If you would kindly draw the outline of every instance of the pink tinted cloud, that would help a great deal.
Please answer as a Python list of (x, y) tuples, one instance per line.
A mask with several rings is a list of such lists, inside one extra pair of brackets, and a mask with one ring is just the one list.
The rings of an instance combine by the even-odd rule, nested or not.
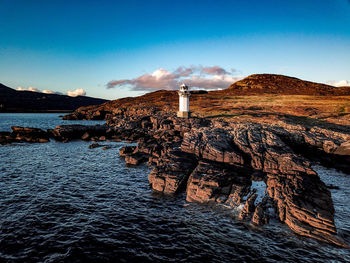
[(194, 88), (213, 90), (218, 89), (224, 89), (233, 83), (241, 79), (243, 77), (233, 75), (224, 69), (218, 66), (207, 67), (199, 66), (192, 66), (190, 67), (179, 67), (172, 72), (161, 68), (156, 70), (152, 73), (142, 75), (133, 79), (113, 80), (107, 83), (107, 88), (124, 87), (129, 87), (135, 91), (151, 91), (163, 89), (168, 90), (176, 90), (182, 82)]

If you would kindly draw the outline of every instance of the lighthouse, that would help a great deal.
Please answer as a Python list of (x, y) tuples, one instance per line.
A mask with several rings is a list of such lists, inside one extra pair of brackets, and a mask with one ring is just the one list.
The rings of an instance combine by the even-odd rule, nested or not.
[(190, 117), (189, 104), (189, 100), (190, 92), (188, 88), (189, 87), (184, 84), (183, 83), (180, 87), (180, 90), (178, 91), (179, 97), (179, 111), (177, 112), (177, 116), (183, 118), (188, 118)]

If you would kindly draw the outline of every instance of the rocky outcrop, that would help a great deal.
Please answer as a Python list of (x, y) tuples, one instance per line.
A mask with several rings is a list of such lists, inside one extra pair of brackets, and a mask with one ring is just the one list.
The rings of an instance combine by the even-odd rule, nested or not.
[(152, 159), (155, 165), (154, 169), (151, 172), (148, 177), (150, 185), (154, 190), (168, 194), (173, 194), (185, 189), (186, 184), (191, 172), (194, 168), (196, 163), (196, 159), (192, 156), (183, 152), (176, 150), (172, 150), (164, 153), (160, 158)]
[[(325, 185), (311, 168), (309, 162), (300, 155), (294, 153), (292, 149), (270, 130), (264, 128), (260, 125), (249, 125), (233, 124), (226, 126), (224, 134), (221, 129), (225, 123), (214, 123), (214, 127), (220, 128), (208, 128), (194, 129), (185, 135), (181, 149), (194, 154), (199, 158), (216, 161), (238, 167), (244, 167), (260, 171), (264, 174), (269, 196), (274, 201), (277, 213), (281, 221), (285, 223), (298, 234), (338, 244), (343, 242), (335, 237), (334, 212), (331, 196)], [(225, 174), (211, 171), (209, 167), (203, 168), (198, 167), (190, 178), (187, 189), (187, 201), (193, 201), (206, 202), (214, 200), (226, 200), (228, 189), (232, 186), (231, 178), (235, 178), (234, 173)], [(244, 207), (239, 216), (240, 220), (248, 218), (254, 213), (254, 222), (261, 223), (256, 218), (261, 214), (262, 204), (256, 211), (255, 201), (256, 197), (254, 193), (246, 199)], [(236, 158), (224, 158), (226, 153)], [(220, 197), (223, 190), (226, 196)], [(207, 135), (211, 130), (212, 136)], [(212, 158), (215, 154), (219, 158)]]
[(244, 164), (243, 156), (234, 144), (230, 135), (227, 131), (221, 128), (216, 128), (212, 129), (207, 127), (205, 128), (193, 129), (189, 132), (185, 134), (181, 147), (182, 151), (195, 154), (198, 158), (210, 160), (240, 166)]
[[(121, 148), (119, 154), (124, 157), (127, 165), (136, 165), (146, 162), (153, 168), (148, 177), (150, 185), (154, 190), (166, 194), (173, 194), (185, 190), (186, 200), (192, 202), (225, 204), (234, 208), (237, 213), (237, 218), (258, 225), (268, 224), (272, 209), (278, 218), (298, 234), (342, 246), (346, 246), (342, 240), (337, 237), (334, 221), (334, 210), (330, 192), (315, 171), (311, 170), (311, 164), (298, 150), (301, 145), (329, 154), (347, 157), (348, 144), (344, 143), (346, 135), (334, 133), (334, 137), (328, 137), (325, 131), (317, 132), (300, 128), (271, 126), (248, 123), (235, 123), (197, 118), (185, 119), (177, 118), (172, 114), (164, 113), (151, 109), (137, 109), (133, 108), (129, 111), (125, 109), (116, 109), (105, 125), (90, 126), (76, 125), (63, 125), (48, 131), (48, 135), (59, 141), (78, 139), (97, 141), (110, 140), (120, 140), (137, 142), (137, 146), (128, 146)], [(6, 138), (12, 134), (2, 133), (0, 138)], [(23, 132), (19, 129), (15, 132)]]
[(296, 152), (308, 158), (308, 159), (321, 162), (323, 165), (336, 168), (346, 173), (350, 173), (350, 149), (349, 145), (350, 139), (350, 134), (348, 128), (338, 129), (328, 129), (320, 127), (308, 125), (297, 125), (281, 122), (276, 125), (266, 127), (271, 130), (277, 135)]
[(92, 111), (80, 109), (64, 116), (63, 119), (66, 120), (103, 120), (112, 112), (102, 110)]
[[(98, 140), (102, 137), (105, 136), (108, 128), (106, 125), (93, 125), (89, 126), (85, 125), (62, 125), (58, 126), (54, 129), (50, 129), (48, 130), (48, 134), (56, 140), (59, 141), (68, 141), (76, 139), (83, 139), (85, 140), (89, 138), (90, 139)], [(106, 138), (102, 138), (103, 141)]]
[(241, 205), (243, 197), (247, 195), (251, 184), (249, 172), (243, 170), (229, 165), (221, 165), (215, 162), (205, 161), (204, 160), (199, 162), (198, 166), (193, 171), (188, 181), (186, 195), (186, 201), (205, 203), (210, 202), (227, 203), (235, 207)]
[(0, 144), (6, 144), (16, 142), (42, 143), (49, 142), (49, 136), (47, 132), (43, 130), (36, 128), (23, 127), (15, 126), (11, 126), (12, 132), (0, 132)]

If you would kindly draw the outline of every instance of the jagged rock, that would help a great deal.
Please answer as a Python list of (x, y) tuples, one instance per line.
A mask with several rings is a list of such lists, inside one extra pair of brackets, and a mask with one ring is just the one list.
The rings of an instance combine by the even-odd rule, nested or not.
[(249, 196), (246, 201), (245, 204), (238, 217), (238, 219), (243, 220), (248, 219), (246, 218), (251, 218), (253, 213), (254, 213), (255, 209), (255, 201), (257, 197), (257, 196), (254, 190)]
[(233, 165), (238, 165), (240, 166), (244, 164), (244, 160), (242, 155), (232, 142), (232, 137), (225, 130), (221, 129), (200, 128), (198, 129), (193, 129), (189, 132), (185, 133), (181, 147), (182, 151), (195, 154), (199, 158), (201, 158), (218, 162), (227, 163)]
[(196, 160), (191, 155), (184, 153), (180, 151), (173, 150), (173, 151), (166, 152), (163, 154), (161, 159), (157, 159), (155, 168), (151, 172), (148, 177), (150, 185), (155, 191), (162, 192), (168, 194), (172, 194), (180, 191), (186, 186), (187, 180), (192, 171), (196, 165)]
[(105, 145), (101, 145), (97, 143), (94, 143), (88, 146), (90, 147), (87, 148), (92, 149), (102, 147)]
[(252, 218), (252, 222), (256, 225), (263, 225), (268, 224), (269, 220), (269, 210), (270, 206), (268, 205), (270, 198), (267, 196), (265, 196), (262, 200), (256, 207)]
[(125, 147), (121, 147), (119, 151), (119, 155), (122, 156), (126, 156), (131, 154), (135, 151), (136, 147), (137, 146), (123, 146)]
[(148, 160), (148, 156), (145, 154), (137, 152), (138, 153), (127, 155), (125, 157), (126, 164), (131, 165), (138, 165), (147, 161)]
[(105, 135), (107, 130), (107, 126), (105, 125), (93, 125), (89, 126), (81, 125), (74, 124), (76, 125), (64, 125), (58, 126), (54, 129), (49, 129), (48, 131), (49, 135), (53, 137), (55, 140), (60, 141), (64, 141), (76, 139), (80, 139), (83, 135), (85, 137), (87, 132), (88, 133), (90, 137), (97, 136), (103, 136)]
[(89, 140), (91, 137), (89, 133), (87, 132), (85, 132), (81, 138), (83, 140)]
[(347, 141), (343, 143), (334, 151), (334, 154), (348, 156), (350, 156), (350, 141)]
[(11, 133), (9, 132), (0, 132), (0, 144), (2, 145), (12, 143), (14, 140), (15, 139), (11, 137)]
[(49, 142), (49, 137), (47, 132), (37, 128), (30, 128), (26, 127), (12, 126), (11, 129), (12, 129), (12, 133), (10, 135), (12, 141), (21, 142), (40, 143), (44, 143)]
[[(226, 166), (226, 167), (216, 163), (207, 161), (200, 161), (194, 171), (192, 172), (188, 181), (186, 195), (186, 200), (190, 202), (198, 202), (202, 203), (211, 202), (216, 202), (223, 203), (227, 201), (232, 193), (232, 191), (240, 189), (250, 184), (249, 174), (245, 174), (238, 168)], [(244, 190), (239, 193), (244, 193)], [(230, 204), (235, 204), (234, 202)], [(232, 199), (230, 199), (231, 203)]]

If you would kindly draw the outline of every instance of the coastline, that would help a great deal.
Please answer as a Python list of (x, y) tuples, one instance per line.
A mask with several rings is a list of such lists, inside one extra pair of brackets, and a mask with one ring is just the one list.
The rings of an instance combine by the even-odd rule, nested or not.
[[(52, 138), (58, 141), (67, 142), (74, 139), (81, 139), (98, 143), (107, 140), (138, 142), (136, 147), (121, 149), (120, 155), (125, 157), (127, 165), (137, 165), (146, 161), (153, 169), (149, 176), (149, 183), (155, 191), (170, 194), (185, 191), (189, 202), (210, 203), (222, 203), (234, 207), (243, 206), (238, 218), (261, 226), (269, 222), (268, 211), (274, 208), (278, 217), (298, 234), (346, 247), (348, 246), (337, 237), (333, 218), (334, 212), (330, 195), (326, 185), (320, 181), (307, 160), (289, 147), (293, 142), (286, 143), (286, 138), (295, 138), (298, 133), (290, 127), (279, 128), (246, 123), (235, 124), (217, 120), (197, 118), (187, 119), (176, 118), (173, 114), (160, 112), (152, 108), (134, 108), (130, 110), (122, 110), (117, 113), (107, 115), (107, 125), (88, 126), (80, 125), (62, 125), (46, 132), (33, 129), (13, 128), (12, 135), (8, 133), (4, 136), (12, 136), (16, 141), (45, 142)], [(252, 186), (253, 182), (263, 182), (266, 186), (265, 191), (269, 194), (259, 198)], [(261, 147), (269, 154), (260, 155), (257, 148)], [(323, 136), (313, 137), (316, 146)], [(299, 136), (313, 136), (309, 133), (299, 131)], [(317, 199), (328, 200), (321, 204)], [(312, 192), (314, 197), (310, 200), (308, 196)], [(252, 135), (238, 139), (247, 133)], [(289, 191), (291, 186), (296, 195)], [(280, 202), (280, 195), (286, 201)], [(273, 152), (279, 153), (273, 158)], [(259, 138), (267, 137), (262, 142)], [(247, 146), (246, 140), (250, 141)]]

